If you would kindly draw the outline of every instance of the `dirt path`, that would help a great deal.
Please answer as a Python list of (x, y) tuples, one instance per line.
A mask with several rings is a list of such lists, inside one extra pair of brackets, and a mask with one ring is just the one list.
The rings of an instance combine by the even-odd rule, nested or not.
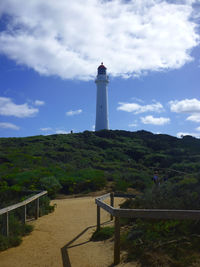
[[(64, 199), (53, 201), (56, 203), (57, 207), (53, 213), (42, 217), (36, 221), (32, 222), (35, 226), (34, 231), (23, 239), (23, 243), (19, 246), (0, 253), (0, 267), (81, 267), (107, 267), (111, 265), (113, 261), (113, 243), (108, 241), (104, 242), (89, 242), (92, 233), (95, 229), (96, 221), (96, 206), (92, 197), (85, 197), (83, 198)], [(101, 222), (109, 221), (109, 214), (101, 209)], [(127, 266), (135, 266), (132, 264), (126, 265)], [(123, 264), (117, 266), (125, 266)]]

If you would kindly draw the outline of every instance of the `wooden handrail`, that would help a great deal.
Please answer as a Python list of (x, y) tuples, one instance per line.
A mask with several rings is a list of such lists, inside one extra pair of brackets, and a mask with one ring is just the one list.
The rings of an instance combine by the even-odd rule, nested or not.
[(128, 218), (143, 218), (162, 219), (181, 219), (179, 220), (188, 219), (200, 219), (200, 210), (178, 210), (150, 209), (114, 209), (113, 216), (116, 216)]
[(28, 204), (29, 203), (37, 199), (42, 196), (47, 194), (49, 192), (45, 191), (44, 191), (40, 192), (40, 193), (33, 196), (23, 201), (13, 205), (7, 207), (0, 210), (0, 215), (4, 214), (5, 213), (9, 212), (13, 210)]
[(96, 204), (108, 212), (112, 215), (114, 215), (114, 210), (116, 209), (112, 209), (114, 208), (109, 205), (105, 203), (98, 199), (96, 199), (95, 202)]
[[(96, 204), (114, 216), (130, 218), (143, 218), (164, 219), (200, 219), (200, 210), (183, 210), (153, 209), (125, 209), (115, 208), (102, 201), (109, 197), (110, 197), (110, 193), (96, 198), (95, 201)], [(114, 197), (120, 197), (129, 198), (135, 195), (124, 194), (120, 193), (120, 194), (116, 193), (115, 195), (114, 193)]]
[(110, 193), (106, 193), (108, 194), (105, 194), (101, 196), (96, 198), (97, 199), (101, 201), (102, 201), (107, 198), (110, 197)]
[[(126, 194), (120, 193), (110, 193), (99, 197), (95, 199), (95, 203), (97, 204), (97, 230), (101, 229), (100, 228), (100, 208), (101, 208), (105, 210), (113, 216), (115, 217), (115, 229), (114, 260), (114, 264), (118, 264), (120, 261), (120, 217), (131, 218), (139, 218), (164, 219), (177, 219), (181, 220), (188, 219), (200, 219), (200, 210), (178, 210), (156, 209), (125, 209), (115, 208), (113, 207), (114, 201), (113, 196), (116, 197), (121, 197), (128, 198), (135, 197), (135, 195)], [(102, 201), (104, 200), (109, 197), (110, 197), (111, 201), (111, 205), (106, 204), (106, 203)]]
[(22, 222), (25, 223), (26, 223), (27, 208), (27, 204), (32, 203), (30, 202), (36, 201), (35, 206), (35, 218), (36, 220), (39, 216), (39, 198), (42, 196), (46, 195), (49, 192), (45, 191), (43, 191), (23, 201), (13, 205), (7, 207), (0, 210), (0, 215), (4, 216), (3, 217), (3, 226), (2, 231), (3, 235), (8, 236), (9, 236), (9, 212), (18, 208), (23, 207), (24, 207)]

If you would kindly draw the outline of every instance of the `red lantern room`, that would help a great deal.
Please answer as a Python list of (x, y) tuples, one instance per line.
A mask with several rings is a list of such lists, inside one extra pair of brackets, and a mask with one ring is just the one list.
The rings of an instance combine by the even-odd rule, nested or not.
[(100, 66), (98, 68), (98, 76), (99, 74), (102, 75), (106, 75), (106, 68), (103, 64), (103, 61)]

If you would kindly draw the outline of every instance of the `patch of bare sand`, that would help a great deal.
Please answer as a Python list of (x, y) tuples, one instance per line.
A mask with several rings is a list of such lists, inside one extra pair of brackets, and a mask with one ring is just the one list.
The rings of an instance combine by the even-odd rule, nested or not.
[[(19, 246), (0, 253), (0, 267), (83, 267), (109, 267), (113, 262), (113, 242), (108, 241), (104, 242), (89, 242), (92, 232), (95, 231), (96, 219), (96, 206), (93, 197), (81, 197), (83, 198), (62, 199), (53, 201), (57, 206), (53, 213), (42, 217), (36, 221), (30, 222), (35, 226), (34, 230), (30, 235), (23, 238), (23, 243)], [(101, 222), (108, 222), (110, 218), (109, 214), (101, 209)], [(133, 264), (121, 264), (117, 266), (136, 266)]]

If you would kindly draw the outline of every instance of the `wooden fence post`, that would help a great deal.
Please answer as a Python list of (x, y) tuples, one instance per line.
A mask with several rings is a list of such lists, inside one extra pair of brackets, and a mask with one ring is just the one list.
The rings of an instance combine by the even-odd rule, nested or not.
[(23, 212), (23, 216), (22, 221), (25, 225), (26, 222), (26, 219), (27, 207), (25, 204), (24, 206), (23, 209), (24, 207)]
[[(200, 210), (178, 210), (156, 209), (125, 209), (113, 208), (114, 204), (114, 198), (112, 199), (112, 193), (110, 193), (99, 197), (95, 199), (95, 203), (97, 204), (97, 230), (101, 229), (100, 228), (100, 207), (115, 217), (115, 223), (114, 221), (115, 226), (114, 247), (114, 265), (116, 265), (120, 263), (120, 218), (139, 218), (150, 219), (148, 218), (157, 219), (168, 219), (172, 220), (176, 219), (180, 220), (193, 219), (200, 219)], [(128, 194), (116, 194), (114, 193), (113, 197), (120, 197), (130, 198), (134, 197), (134, 195)], [(109, 198), (110, 196), (110, 205), (109, 205), (103, 201), (108, 198)]]
[(100, 229), (100, 206), (97, 205), (97, 231), (101, 230)]
[(39, 215), (39, 198), (36, 199), (35, 213), (35, 219), (38, 219)]
[(8, 237), (9, 235), (9, 212), (5, 212), (7, 213), (3, 214), (3, 235)]
[(116, 265), (120, 263), (120, 217), (116, 216), (115, 219), (115, 230), (114, 245), (114, 265)]
[[(110, 194), (110, 206), (113, 207), (114, 207), (114, 194), (112, 191)], [(110, 218), (112, 220), (113, 220), (113, 216), (111, 213)]]
[(22, 208), (22, 211), (20, 211), (21, 218), (19, 219), (23, 222), (21, 223), (25, 223), (27, 218), (27, 205), (32, 202), (35, 201), (35, 219), (36, 219), (40, 216), (39, 205), (39, 197), (40, 197), (47, 194), (47, 191), (43, 191), (23, 201), (13, 205), (7, 207), (2, 209), (0, 209), (0, 216), (2, 216), (2, 226), (1, 224), (2, 228), (0, 230), (1, 233), (0, 234), (2, 234), (5, 236), (9, 236), (9, 212), (10, 212), (18, 208)]

